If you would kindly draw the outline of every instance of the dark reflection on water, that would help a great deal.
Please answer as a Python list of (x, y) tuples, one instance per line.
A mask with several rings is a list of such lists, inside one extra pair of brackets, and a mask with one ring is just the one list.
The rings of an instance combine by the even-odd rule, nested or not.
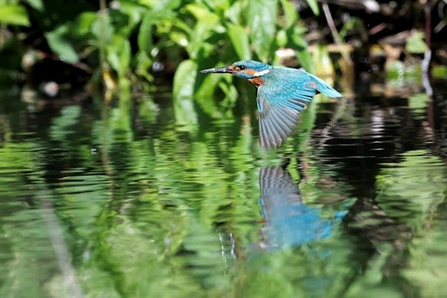
[[(447, 117), (445, 83), (434, 83), (433, 100), (422, 104), (409, 98), (372, 96), (367, 92), (342, 101), (315, 104), (304, 112), (296, 135), (278, 152), (259, 152), (256, 119), (253, 112), (254, 103), (241, 96), (235, 116), (218, 117), (208, 114), (209, 107), (186, 100), (173, 103), (170, 94), (146, 95), (130, 101), (113, 102), (105, 108), (100, 98), (76, 96), (49, 102), (21, 102), (18, 95), (3, 93), (0, 102), (0, 262), (0, 297), (66, 297), (124, 297), (378, 297), (444, 297), (445, 270), (446, 236), (444, 227), (447, 217), (446, 123)], [(291, 163), (281, 167), (285, 159)]]

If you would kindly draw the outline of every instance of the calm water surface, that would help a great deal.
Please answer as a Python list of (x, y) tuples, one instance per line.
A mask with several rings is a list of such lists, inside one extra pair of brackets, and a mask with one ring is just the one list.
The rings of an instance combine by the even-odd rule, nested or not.
[(41, 100), (23, 101), (17, 91), (2, 91), (0, 102), (0, 297), (402, 297), (446, 297), (447, 265), (447, 205), (447, 106), (445, 81), (434, 84), (433, 100), (427, 100), (425, 95), (387, 97), (360, 91), (337, 102), (321, 98), (304, 112), (296, 133), (285, 146), (274, 152), (259, 152), (254, 100), (248, 95), (239, 101), (234, 112), (210, 113), (205, 104), (196, 104), (187, 99), (173, 102), (169, 93), (138, 96), (130, 100), (113, 101), (105, 108), (100, 98), (75, 95), (48, 101)]

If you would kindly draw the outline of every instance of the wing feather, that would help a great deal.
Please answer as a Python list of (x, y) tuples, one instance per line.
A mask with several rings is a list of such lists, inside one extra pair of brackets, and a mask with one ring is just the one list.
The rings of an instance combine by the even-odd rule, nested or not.
[(260, 148), (269, 150), (274, 149), (281, 145), (293, 131), (299, 119), (299, 110), (292, 110), (289, 106), (277, 104), (272, 106), (268, 102), (261, 98), (263, 107), (263, 111), (259, 113)]

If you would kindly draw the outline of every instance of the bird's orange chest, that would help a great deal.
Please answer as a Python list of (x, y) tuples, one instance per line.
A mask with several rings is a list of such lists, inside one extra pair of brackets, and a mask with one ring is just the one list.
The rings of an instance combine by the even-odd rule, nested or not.
[(249, 79), (249, 81), (257, 88), (265, 83), (264, 80), (263, 80), (259, 77), (255, 77), (257, 78)]
[[(259, 77), (255, 77), (251, 79), (247, 79), (257, 88), (265, 83), (265, 81)], [(257, 74), (257, 71), (252, 69), (246, 69), (241, 72), (243, 72), (251, 76)]]

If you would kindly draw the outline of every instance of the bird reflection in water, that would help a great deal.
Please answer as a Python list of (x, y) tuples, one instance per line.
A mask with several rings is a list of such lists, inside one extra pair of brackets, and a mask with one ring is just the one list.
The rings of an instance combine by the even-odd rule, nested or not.
[(288, 171), (281, 167), (266, 167), (260, 169), (260, 204), (262, 215), (265, 221), (265, 225), (262, 230), (263, 240), (259, 244), (266, 249), (273, 249), (303, 245), (319, 239), (328, 237), (331, 233), (332, 225), (337, 221), (341, 220), (345, 212), (340, 212), (336, 214), (335, 218), (327, 219), (321, 216), (322, 208), (306, 206), (303, 202), (298, 186), (293, 180)]

